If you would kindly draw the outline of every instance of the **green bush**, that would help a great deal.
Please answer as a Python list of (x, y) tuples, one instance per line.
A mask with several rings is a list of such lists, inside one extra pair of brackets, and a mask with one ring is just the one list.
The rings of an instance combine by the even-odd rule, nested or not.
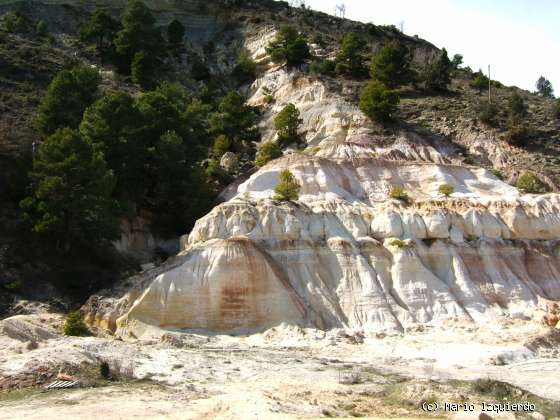
[(401, 43), (393, 41), (381, 49), (375, 56), (372, 62), (371, 69), (371, 77), (378, 80), (391, 89), (411, 83), (414, 79), (414, 73), (411, 68), (412, 55), (409, 49)]
[(281, 201), (296, 201), (298, 200), (301, 187), (297, 181), (294, 176), (290, 171), (286, 169), (280, 172), (279, 177), (279, 182), (274, 189), (275, 193), (274, 199)]
[(261, 167), (270, 161), (281, 156), (282, 156), (282, 151), (278, 144), (274, 142), (265, 142), (260, 148), (258, 152), (257, 157), (255, 162), (257, 167)]
[(104, 8), (97, 8), (91, 16), (80, 32), (80, 37), (83, 42), (95, 42), (98, 53), (99, 53), (103, 59), (112, 47), (113, 49), (113, 41), (120, 26), (118, 21), (113, 18), (108, 10)]
[(266, 94), (264, 97), (264, 102), (269, 105), (275, 102), (275, 99), (273, 95), (271, 94)]
[(216, 159), (220, 159), (224, 154), (230, 150), (231, 145), (231, 141), (224, 135), (219, 135), (214, 141), (212, 151), (213, 151), (213, 155)]
[(99, 367), (100, 375), (102, 378), (107, 380), (111, 378), (111, 371), (108, 362), (104, 361), (102, 361)]
[(116, 217), (116, 204), (111, 196), (115, 185), (114, 173), (107, 166), (103, 153), (95, 149), (89, 144), (74, 130), (66, 128), (57, 131), (41, 144), (34, 160), (31, 175), (33, 182), (32, 194), (21, 202), (24, 215), (33, 232), (44, 236), (56, 244), (56, 248), (66, 253), (75, 245), (88, 244), (94, 245), (103, 244), (118, 237), (118, 221)]
[(478, 113), (478, 119), (483, 123), (487, 125), (492, 127), (497, 125), (497, 119), (498, 111), (497, 106), (492, 103), (484, 102), (479, 106)]
[(9, 12), (4, 15), (3, 20), (3, 27), (7, 32), (12, 33), (22, 33), (27, 31), (27, 25), (28, 23), (26, 17), (18, 12)]
[(560, 119), (560, 98), (554, 102), (553, 109), (553, 114), (556, 119)]
[(424, 72), (423, 77), (424, 82), (427, 89), (439, 91), (443, 91), (447, 90), (447, 87), (451, 81), (451, 71), (453, 67), (451, 62), (448, 57), (447, 51), (444, 47), (440, 56), (434, 63), (427, 66)]
[(394, 246), (398, 248), (410, 248), (411, 246), (404, 241), (399, 239), (393, 239), (389, 244), (390, 246)]
[(340, 45), (340, 51), (336, 58), (336, 62), (340, 63), (344, 63), (349, 75), (355, 77), (367, 76), (367, 67), (365, 66), (366, 56), (368, 46), (367, 42), (357, 33), (351, 32), (345, 34), (342, 39)]
[(147, 55), (144, 51), (140, 51), (134, 55), (131, 66), (131, 76), (133, 83), (140, 85), (143, 89), (152, 89), (155, 85), (154, 78), (157, 65), (151, 57)]
[(439, 186), (438, 192), (448, 197), (454, 192), (454, 188), (452, 185), (445, 183)]
[(324, 59), (326, 60), (312, 62), (310, 66), (310, 74), (319, 74), (326, 75), (331, 77), (336, 75), (336, 68), (337, 64), (332, 60)]
[(69, 314), (65, 321), (63, 329), (65, 335), (70, 336), (81, 336), (88, 335), (89, 331), (83, 320), (79, 311), (76, 311)]
[(37, 23), (36, 28), (36, 32), (39, 36), (44, 37), (48, 35), (48, 27), (45, 21), (41, 20)]
[(278, 63), (285, 63), (289, 68), (303, 64), (307, 59), (311, 58), (311, 55), (307, 41), (304, 35), (300, 34), (295, 28), (285, 25), (280, 28), (276, 37), (266, 48), (267, 53), (269, 54), (273, 62)]
[(505, 140), (509, 143), (518, 146), (523, 146), (527, 144), (531, 134), (530, 130), (526, 126), (522, 124), (513, 124), (509, 126), (508, 130), (505, 135)]
[(280, 143), (284, 145), (299, 141), (298, 132), (298, 128), (304, 122), (300, 117), (300, 113), (295, 104), (289, 103), (278, 113), (274, 119), (274, 124), (277, 131)]
[(519, 124), (524, 120), (527, 115), (527, 110), (528, 108), (524, 101), (523, 97), (517, 92), (514, 92), (511, 96), (508, 101), (508, 110), (510, 122), (514, 124)]
[(476, 89), (481, 90), (488, 89), (489, 83), (489, 77), (485, 76), (481, 69), (475, 75), (475, 79), (471, 82), (471, 86)]
[(359, 107), (362, 112), (372, 120), (381, 121), (391, 120), (397, 111), (400, 100), (398, 93), (393, 90), (389, 90), (382, 82), (375, 80), (371, 80), (368, 84), (362, 91), (360, 96)]
[(491, 168), (491, 173), (497, 178), (501, 180), (504, 180), (504, 174), (499, 170), (495, 168), (493, 168), (492, 170)]
[(519, 177), (517, 181), (516, 186), (518, 190), (524, 193), (539, 194), (547, 192), (548, 188), (540, 179), (533, 174), (529, 173), (525, 173)]
[(169, 43), (174, 46), (177, 46), (182, 43), (185, 33), (185, 27), (181, 22), (176, 19), (172, 20), (167, 28), (167, 35)]
[(255, 80), (257, 76), (257, 64), (246, 52), (242, 52), (239, 57), (237, 64), (233, 70), (232, 75), (241, 84), (245, 83), (249, 83)]
[(553, 98), (554, 96), (553, 94), (554, 90), (552, 85), (551, 82), (542, 76), (540, 76), (540, 77), (536, 83), (537, 92), (540, 96), (548, 98)]
[(407, 193), (403, 187), (398, 186), (393, 188), (390, 192), (389, 196), (394, 199), (396, 199), (404, 202), (408, 202), (409, 198)]
[(35, 122), (36, 126), (40, 133), (46, 136), (54, 133), (57, 129), (65, 127), (77, 128), (87, 107), (93, 103), (98, 93), (98, 88), (101, 78), (97, 70), (84, 66), (78, 66), (68, 70), (63, 70), (58, 73), (51, 82), (43, 99), (40, 104)]

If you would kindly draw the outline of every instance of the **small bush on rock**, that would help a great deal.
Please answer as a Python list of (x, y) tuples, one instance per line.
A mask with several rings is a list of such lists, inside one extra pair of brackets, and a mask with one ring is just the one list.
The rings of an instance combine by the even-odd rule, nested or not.
[(454, 187), (451, 185), (446, 183), (439, 186), (439, 192), (447, 197), (449, 197), (454, 191)]
[(270, 161), (281, 156), (282, 156), (282, 151), (278, 144), (274, 142), (265, 142), (260, 148), (258, 152), (257, 157), (255, 162), (257, 167), (261, 167)]
[(389, 194), (391, 198), (399, 200), (404, 202), (408, 202), (409, 198), (407, 193), (404, 189), (403, 187), (394, 187)]
[(479, 107), (478, 116), (479, 120), (485, 124), (489, 126), (497, 126), (497, 121), (496, 116), (497, 118), (498, 111), (497, 107), (491, 103), (485, 102)]
[(388, 244), (391, 246), (393, 246), (399, 248), (410, 248), (411, 246), (404, 241), (399, 239), (394, 239)]
[(69, 314), (65, 322), (64, 327), (64, 334), (68, 336), (81, 336), (88, 335), (89, 331), (83, 320), (78, 310)]
[(514, 145), (521, 146), (526, 145), (531, 134), (530, 130), (524, 125), (520, 124), (511, 125), (505, 135), (505, 140), (509, 143)]
[(529, 173), (525, 173), (519, 177), (517, 181), (516, 186), (518, 190), (524, 193), (539, 194), (547, 192), (548, 188), (540, 179), (533, 174)]
[(275, 194), (274, 199), (281, 201), (296, 201), (299, 197), (301, 187), (297, 181), (292, 173), (288, 170), (284, 170), (280, 172), (278, 185), (274, 188)]

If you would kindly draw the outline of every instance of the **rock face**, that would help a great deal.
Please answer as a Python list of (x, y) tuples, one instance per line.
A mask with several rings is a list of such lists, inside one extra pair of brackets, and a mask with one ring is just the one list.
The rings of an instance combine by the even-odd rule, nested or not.
[[(506, 316), (531, 316), (542, 301), (560, 301), (560, 196), (551, 194), (541, 196), (523, 195), (482, 168), (459, 166), (456, 146), (442, 139), (432, 140), (404, 130), (393, 138), (378, 132), (353, 104), (318, 79), (266, 64), (261, 36), (247, 39), (246, 47), (268, 71), (251, 86), (250, 105), (263, 104), (265, 92), (272, 92), (276, 103), (265, 112), (261, 125), (264, 141), (275, 139), (272, 121), (275, 113), (290, 101), (297, 106), (304, 121), (301, 131), (309, 147), (301, 153), (289, 154), (264, 166), (236, 189), (227, 190), (226, 201), (196, 223), (194, 230), (182, 239), (182, 251), (173, 261), (100, 297), (92, 297), (83, 309), (89, 322), (125, 336), (140, 336), (153, 327), (172, 329), (200, 329), (222, 332), (251, 332), (284, 323), (323, 328), (355, 328), (368, 333), (380, 331), (403, 331), (417, 324), (456, 321), (484, 323)], [(279, 172), (287, 167), (302, 185), (299, 201), (290, 203), (275, 202), (272, 198)], [(396, 185), (404, 188), (412, 200), (409, 204), (387, 198)], [(452, 184), (455, 191), (449, 199), (438, 194), (440, 184)]]

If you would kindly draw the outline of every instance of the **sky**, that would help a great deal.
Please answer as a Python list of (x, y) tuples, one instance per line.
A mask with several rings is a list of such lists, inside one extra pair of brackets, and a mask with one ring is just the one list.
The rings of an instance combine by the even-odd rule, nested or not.
[(314, 9), (334, 15), (335, 4), (346, 3), (346, 18), (382, 25), (393, 24), (398, 27), (404, 21), (404, 33), (408, 35), (417, 35), (440, 48), (445, 47), (451, 57), (456, 53), (464, 55), (464, 65), (469, 66), (475, 71), (481, 68), (487, 73), (487, 66), (491, 64), (492, 78), (508, 85), (514, 85), (534, 92), (536, 80), (542, 75), (551, 81), (555, 89), (556, 96), (560, 96), (560, 1), (556, 0), (354, 0), (306, 0), (306, 4)]

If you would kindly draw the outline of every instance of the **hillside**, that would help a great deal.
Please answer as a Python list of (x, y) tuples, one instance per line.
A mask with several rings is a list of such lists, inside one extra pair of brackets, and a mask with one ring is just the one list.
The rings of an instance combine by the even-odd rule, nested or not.
[[(560, 415), (558, 384), (560, 311), (560, 166), (558, 160), (560, 122), (553, 111), (557, 100), (490, 81), (455, 62), (428, 41), (402, 34), (396, 28), (355, 22), (270, 0), (111, 1), (0, 0), (0, 166), (0, 314), (0, 397), (8, 417), (58, 418), (63, 403), (69, 416), (204, 418), (431, 417), (456, 415), (425, 409), (432, 402), (471, 402), (478, 419), (482, 401), (535, 403), (534, 413), (516, 412), (511, 418), (551, 418)], [(45, 394), (38, 391), (53, 380), (78, 380), (80, 388)], [(492, 104), (487, 104), (487, 84), (492, 83)]]

